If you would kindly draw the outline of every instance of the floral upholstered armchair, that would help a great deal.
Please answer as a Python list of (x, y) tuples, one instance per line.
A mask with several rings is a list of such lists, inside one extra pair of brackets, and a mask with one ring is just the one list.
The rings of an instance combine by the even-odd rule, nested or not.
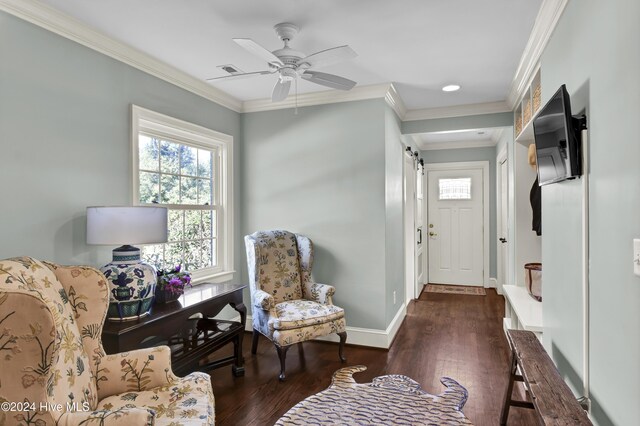
[(0, 412), (0, 425), (123, 425), (214, 425), (214, 399), (209, 375), (202, 373), (193, 373), (183, 378), (176, 377), (171, 370), (169, 348), (165, 346), (106, 356), (102, 346), (101, 336), (109, 301), (108, 286), (102, 272), (88, 267), (67, 267), (23, 257), (0, 261), (0, 400), (3, 408)]
[(280, 380), (285, 380), (285, 361), (287, 349), (293, 344), (336, 333), (340, 336), (339, 357), (344, 362), (343, 350), (346, 339), (344, 309), (333, 305), (332, 297), (336, 289), (329, 285), (314, 283), (311, 278), (311, 272), (313, 260), (313, 245), (309, 238), (286, 231), (273, 230), (256, 232), (245, 237), (253, 314), (253, 336), (252, 353), (256, 354), (259, 334), (264, 335), (273, 342), (279, 355), (281, 367)]

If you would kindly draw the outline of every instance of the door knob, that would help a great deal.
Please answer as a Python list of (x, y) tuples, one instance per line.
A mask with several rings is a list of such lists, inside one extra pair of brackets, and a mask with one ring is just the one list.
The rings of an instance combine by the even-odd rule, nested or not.
[(505, 243), (508, 241), (504, 238), (499, 238), (499, 240), (501, 243)]
[(437, 236), (437, 233), (431, 232), (429, 232), (429, 236), (432, 237)]

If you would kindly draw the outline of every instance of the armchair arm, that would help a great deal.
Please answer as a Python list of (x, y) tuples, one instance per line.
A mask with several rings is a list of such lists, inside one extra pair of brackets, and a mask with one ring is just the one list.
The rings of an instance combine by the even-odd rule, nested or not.
[(170, 350), (168, 346), (154, 347), (111, 355), (107, 355), (96, 359), (96, 381), (98, 389), (98, 396), (101, 401), (106, 397), (130, 391), (137, 392), (152, 389), (159, 386), (165, 386), (177, 380), (171, 369)]
[(311, 282), (307, 282), (305, 285), (305, 294), (312, 300), (322, 304), (333, 305), (332, 297), (335, 292), (335, 287), (330, 285)]
[(262, 290), (256, 289), (253, 295), (253, 305), (258, 308), (269, 311), (275, 307), (275, 299), (268, 293)]
[(61, 426), (90, 425), (103, 426), (128, 426), (132, 425), (149, 426), (153, 426), (155, 419), (155, 412), (149, 409), (137, 407), (133, 408), (122, 407), (114, 410), (105, 410), (70, 412), (65, 412), (54, 424)]

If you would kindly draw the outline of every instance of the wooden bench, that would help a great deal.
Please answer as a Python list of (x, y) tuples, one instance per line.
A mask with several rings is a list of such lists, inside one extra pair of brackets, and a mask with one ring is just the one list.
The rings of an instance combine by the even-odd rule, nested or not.
[[(500, 421), (500, 425), (506, 425), (509, 412), (511, 406), (535, 409), (540, 425), (592, 425), (587, 415), (576, 399), (572, 392), (560, 375), (554, 364), (533, 332), (521, 330), (507, 330), (507, 336), (512, 351), (511, 356), (510, 376), (506, 392)], [(532, 402), (511, 399), (515, 381), (524, 382)], [(518, 368), (522, 374), (518, 374)]]

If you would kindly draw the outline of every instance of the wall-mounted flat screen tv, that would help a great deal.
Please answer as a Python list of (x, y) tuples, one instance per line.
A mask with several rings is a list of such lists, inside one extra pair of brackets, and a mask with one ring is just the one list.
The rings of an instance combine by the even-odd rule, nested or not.
[(540, 186), (575, 178), (582, 174), (581, 131), (585, 127), (586, 120), (584, 116), (573, 117), (571, 113), (570, 98), (565, 85), (562, 85), (549, 101), (534, 118), (533, 125), (537, 159), (538, 181)]

